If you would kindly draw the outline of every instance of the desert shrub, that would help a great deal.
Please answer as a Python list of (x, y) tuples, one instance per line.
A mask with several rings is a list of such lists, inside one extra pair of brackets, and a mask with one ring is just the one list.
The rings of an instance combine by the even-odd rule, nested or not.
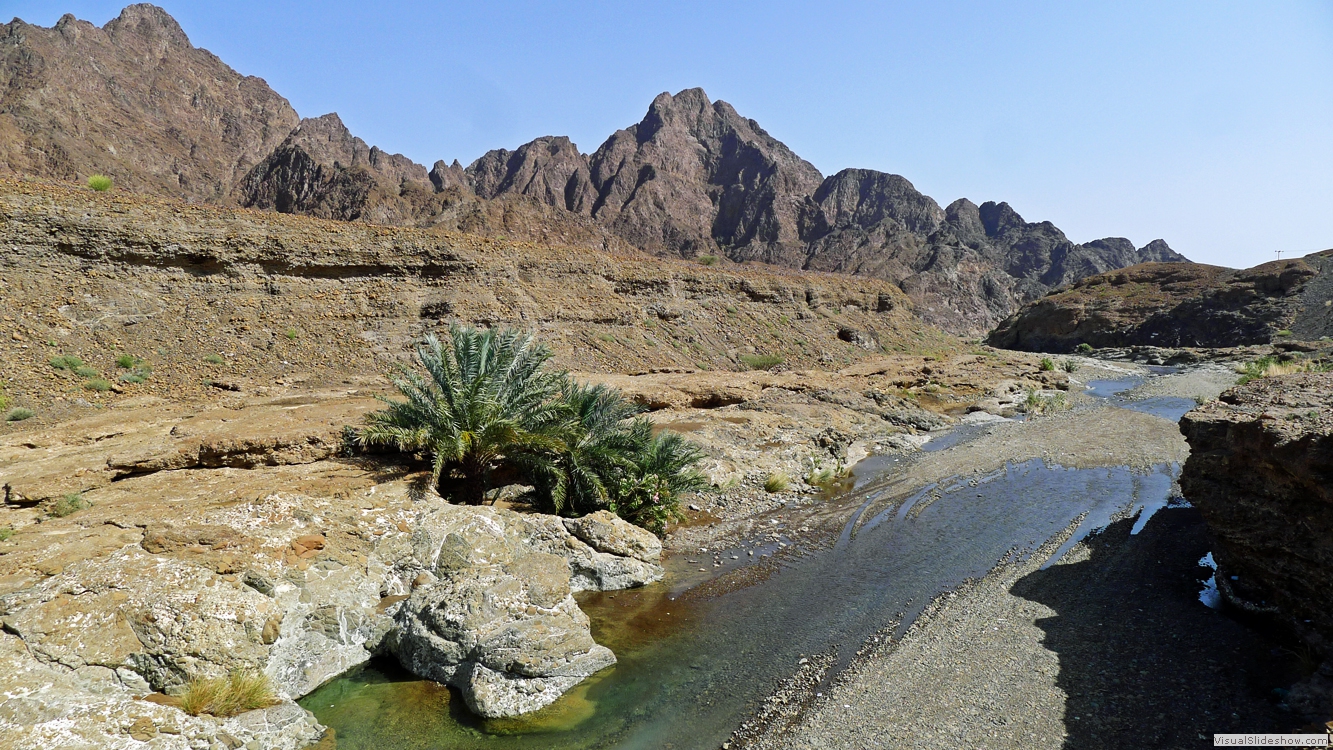
[(120, 375), (118, 379), (122, 382), (132, 384), (140, 384), (146, 381), (146, 377), (145, 376), (135, 372), (128, 372)]
[(765, 490), (770, 493), (778, 493), (786, 491), (790, 485), (790, 479), (785, 473), (779, 472), (774, 472), (765, 479), (763, 486)]
[(769, 370), (783, 363), (783, 359), (782, 355), (776, 354), (757, 354), (755, 355), (744, 355), (740, 357), (741, 361), (748, 369), (755, 370)]
[(50, 359), (49, 363), (54, 369), (73, 371), (85, 365), (82, 360), (76, 356), (70, 355), (60, 355)]
[(725, 310), (728, 314), (733, 315), (737, 314), (737, 308), (733, 306), (729, 305), (725, 307)]
[(1039, 367), (1041, 371), (1053, 371), (1056, 369), (1055, 364), (1051, 358), (1047, 357), (1041, 360)]
[(122, 369), (130, 369), (134, 367), (137, 361), (136, 358), (128, 354), (121, 354), (116, 359), (117, 366)]
[(1086, 354), (1092, 352), (1093, 348), (1089, 343), (1084, 342), (1079, 344), (1076, 348), (1077, 352)]
[(215, 353), (211, 353), (202, 358), (205, 363), (216, 365), (224, 364), (225, 361), (223, 357)]
[(14, 533), (13, 527), (5, 526), (7, 527), (0, 527), (0, 542), (6, 541), (12, 537)]
[(99, 371), (95, 368), (87, 366), (80, 366), (73, 370), (74, 374), (80, 377), (87, 378), (95, 378), (100, 375)]
[(91, 391), (102, 392), (108, 391), (112, 388), (112, 384), (107, 380), (100, 378), (96, 378), (88, 380), (84, 384), (84, 388)]
[(23, 407), (17, 407), (7, 413), (6, 418), (6, 422), (13, 422), (22, 421), (33, 417), (35, 413), (31, 410)]
[(1326, 372), (1333, 368), (1333, 364), (1319, 359), (1297, 359), (1284, 362), (1274, 356), (1268, 355), (1243, 364), (1237, 371), (1241, 374), (1237, 382), (1242, 385), (1258, 378), (1284, 375), (1305, 372)]
[(1036, 389), (1028, 389), (1021, 405), (1022, 410), (1031, 416), (1043, 416), (1070, 409), (1072, 404), (1066, 394), (1059, 392), (1052, 395), (1045, 395)]
[(64, 496), (50, 505), (48, 512), (52, 517), (61, 518), (71, 515), (77, 512), (91, 507), (89, 503), (78, 493), (72, 493)]
[(1060, 369), (1068, 373), (1075, 372), (1078, 368), (1078, 363), (1073, 360), (1065, 359), (1060, 362)]
[(87, 181), (87, 186), (91, 189), (100, 192), (104, 192), (110, 190), (113, 185), (113, 181), (110, 177), (99, 174), (94, 174), (89, 177)]
[(600, 509), (611, 510), (627, 520), (659, 533), (679, 514), (677, 499), (681, 493), (704, 488), (705, 480), (694, 468), (703, 457), (701, 449), (672, 432), (653, 436), (652, 426), (617, 389), (573, 383), (566, 372), (547, 367), (552, 352), (526, 334), (508, 330), (485, 330), (453, 326), (448, 345), (429, 335), (417, 349), (418, 361), (427, 376), (401, 365), (392, 382), (406, 401), (384, 399), (389, 408), (367, 416), (367, 424), (353, 433), (359, 446), (384, 445), (429, 456), (434, 484), (441, 492), (469, 504), (482, 504), (492, 488), (518, 482), (533, 487), (524, 498), (539, 509), (565, 515), (580, 515)]
[(701, 255), (697, 257), (697, 261), (701, 264), (707, 266), (715, 265), (719, 260), (718, 256), (710, 255)]
[(289, 328), (285, 333), (286, 338), (293, 341), (297, 339), (299, 335), (298, 331), (293, 328)]
[(615, 336), (607, 333), (602, 333), (604, 334), (599, 334), (597, 338), (602, 341), (608, 343), (615, 343), (617, 340)]
[(191, 715), (208, 714), (220, 717), (234, 716), (241, 713), (274, 705), (278, 702), (276, 692), (267, 676), (257, 670), (238, 670), (223, 678), (197, 678), (190, 681), (180, 697), (180, 708)]

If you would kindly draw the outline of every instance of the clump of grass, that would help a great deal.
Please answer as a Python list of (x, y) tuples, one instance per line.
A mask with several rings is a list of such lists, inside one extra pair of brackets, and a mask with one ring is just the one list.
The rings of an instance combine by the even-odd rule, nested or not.
[(1056, 368), (1055, 364), (1051, 358), (1047, 357), (1041, 360), (1039, 367), (1041, 371), (1054, 371)]
[(1238, 370), (1241, 376), (1236, 383), (1242, 385), (1258, 378), (1284, 375), (1305, 372), (1326, 372), (1333, 368), (1333, 364), (1316, 359), (1295, 360), (1284, 362), (1273, 356), (1265, 356), (1244, 364)]
[(14, 535), (14, 531), (12, 527), (7, 526), (5, 527), (0, 527), (0, 542), (6, 541)]
[(293, 341), (297, 339), (299, 334), (295, 328), (289, 328), (284, 334), (288, 340)]
[(94, 174), (89, 177), (87, 181), (87, 186), (94, 191), (105, 192), (111, 189), (113, 185), (113, 179), (107, 176), (100, 174)]
[(112, 388), (112, 384), (107, 380), (100, 378), (93, 378), (84, 383), (84, 388), (91, 391), (102, 392), (108, 391)]
[(1060, 362), (1060, 369), (1068, 373), (1075, 372), (1078, 368), (1078, 364), (1074, 360), (1066, 359)]
[(1072, 405), (1065, 393), (1059, 392), (1049, 396), (1044, 395), (1036, 389), (1029, 389), (1022, 404), (1023, 411), (1032, 416), (1043, 416), (1070, 409)]
[(701, 255), (697, 257), (697, 261), (701, 264), (707, 266), (715, 265), (719, 260), (718, 256), (710, 255)]
[(119, 379), (121, 382), (133, 384), (140, 384), (146, 381), (146, 377), (136, 372), (129, 372), (121, 375)]
[(33, 417), (35, 413), (31, 410), (23, 407), (17, 407), (12, 410), (6, 415), (5, 420), (8, 422), (16, 422), (25, 420)]
[(765, 491), (772, 493), (778, 493), (786, 491), (790, 485), (790, 479), (787, 474), (780, 472), (774, 472), (767, 477), (763, 484)]
[(615, 336), (607, 333), (603, 333), (598, 335), (598, 339), (604, 342), (611, 343), (615, 343), (617, 340)]
[(1283, 337), (1291, 337), (1294, 333), (1288, 329), (1284, 329), (1276, 332), (1276, 336)]
[(197, 678), (190, 681), (180, 697), (180, 708), (191, 715), (208, 714), (220, 717), (227, 717), (273, 705), (278, 702), (276, 692), (267, 676), (255, 670), (238, 670), (223, 678)]
[(1089, 343), (1084, 342), (1079, 344), (1076, 348), (1077, 352), (1086, 354), (1092, 352), (1093, 348)]
[(100, 376), (99, 371), (95, 368), (87, 366), (80, 366), (73, 370), (74, 374), (80, 377), (87, 378), (95, 378)]
[(203, 359), (205, 363), (217, 365), (224, 364), (225, 361), (223, 357), (217, 354), (208, 354)]
[(755, 370), (769, 370), (783, 363), (783, 357), (778, 354), (758, 354), (754, 355), (744, 355), (740, 357), (741, 361), (748, 369)]
[(0, 382), (0, 412), (8, 408), (10, 404), (10, 399), (4, 392), (4, 384)]
[(118, 378), (122, 383), (140, 384), (146, 381), (152, 372), (152, 367), (140, 358), (127, 354), (123, 354), (117, 357), (116, 363), (119, 368), (129, 370)]
[(71, 355), (60, 355), (49, 359), (50, 366), (58, 370), (63, 370), (74, 371), (83, 366), (83, 362), (79, 357)]
[(726, 312), (731, 315), (735, 315), (737, 312), (737, 308), (733, 306), (729, 305), (725, 307)]
[(66, 517), (91, 506), (79, 493), (68, 494), (51, 504), (48, 511), (49, 515), (53, 517), (60, 518)]

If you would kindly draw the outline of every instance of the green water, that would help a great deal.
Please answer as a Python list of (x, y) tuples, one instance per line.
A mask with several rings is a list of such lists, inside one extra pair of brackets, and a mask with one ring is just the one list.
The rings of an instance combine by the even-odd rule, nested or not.
[(484, 747), (523, 748), (591, 748), (622, 744), (626, 734), (645, 720), (646, 707), (660, 703), (665, 689), (663, 676), (678, 661), (677, 654), (695, 619), (695, 607), (688, 601), (673, 599), (666, 587), (660, 584), (635, 590), (604, 593), (588, 592), (577, 597), (591, 620), (594, 638), (617, 653), (618, 663), (582, 682), (549, 707), (522, 717), (484, 720), (472, 714), (457, 691), (411, 675), (389, 659), (377, 660), (322, 687), (299, 702), (336, 731), (337, 750), (441, 750)]

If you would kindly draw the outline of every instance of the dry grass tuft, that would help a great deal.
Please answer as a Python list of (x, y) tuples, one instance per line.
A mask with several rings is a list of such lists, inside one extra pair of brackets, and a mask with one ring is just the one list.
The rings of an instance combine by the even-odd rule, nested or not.
[(267, 707), (276, 704), (279, 700), (266, 674), (253, 670), (238, 670), (223, 678), (206, 678), (190, 680), (180, 698), (180, 708), (193, 716), (204, 713), (220, 717), (232, 716), (248, 711)]

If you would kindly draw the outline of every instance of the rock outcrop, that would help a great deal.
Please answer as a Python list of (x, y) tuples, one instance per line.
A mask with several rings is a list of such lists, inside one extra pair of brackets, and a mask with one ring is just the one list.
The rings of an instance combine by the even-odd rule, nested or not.
[(1333, 440), (1333, 373), (1307, 373), (1257, 379), (1225, 392), (1220, 399), (1185, 414), (1180, 427), (1190, 445), (1190, 453), (1179, 482), (1186, 498), (1200, 509), (1215, 545), (1213, 554), (1218, 566), (1217, 582), (1222, 593), (1239, 607), (1275, 617), (1325, 655), (1333, 654)]
[(512, 150), (492, 150), (465, 168), (439, 160), (432, 169), (366, 144), (348, 131), (335, 113), (299, 121), (289, 105), (259, 79), (241, 77), (207, 52), (193, 48), (174, 21), (158, 7), (137, 4), (101, 29), (66, 16), (51, 30), (16, 21), (4, 27), (7, 43), (0, 61), (0, 171), (70, 180), (105, 171), (128, 190), (335, 219), (417, 227), (434, 226), (490, 236), (682, 257), (714, 256), (790, 267), (874, 276), (902, 286), (926, 320), (955, 332), (979, 334), (1021, 304), (1075, 279), (1137, 262), (1184, 260), (1159, 240), (1137, 250), (1121, 237), (1075, 245), (1049, 222), (1027, 223), (1006, 204), (956, 201), (944, 210), (900, 176), (864, 169), (845, 170), (827, 178), (754, 122), (696, 88), (656, 96), (642, 120), (613, 134), (591, 154), (584, 154), (566, 137), (546, 136)]
[[(492, 508), (454, 506), (419, 488), (419, 478), (402, 468), (367, 465), (325, 451), (236, 466), (180, 463), (163, 426), (213, 423), (216, 442), (228, 442), (217, 423), (255, 443), (292, 442), (301, 430), (316, 445), (332, 423), (371, 408), (369, 400), (314, 396), (296, 408), (279, 400), (231, 409), (160, 408), (158, 418), (130, 422), (86, 445), (71, 447), (89, 466), (112, 464), (114, 456), (158, 450), (164, 457), (113, 483), (85, 477), (78, 489), (88, 508), (62, 518), (8, 502), (3, 508), (11, 536), (0, 549), (0, 616), (8, 689), (0, 704), (0, 729), (24, 739), (77, 736), (95, 746), (111, 746), (121, 733), (176, 734), (182, 747), (225, 734), (268, 747), (299, 748), (319, 737), (323, 729), (292, 701), (378, 653), (396, 654), (413, 672), (457, 685), (473, 710), (485, 716), (514, 715), (544, 706), (585, 677), (615, 662), (614, 654), (594, 642), (572, 592), (642, 586), (663, 576), (656, 538), (607, 513), (567, 527), (565, 519)], [(241, 668), (266, 673), (284, 703), (260, 715), (221, 720), (183, 715), (159, 695), (156, 704), (138, 700), (154, 693), (177, 694), (190, 679), (220, 676)], [(14, 467), (23, 467), (26, 498), (69, 491), (60, 463), (16, 461), (30, 439), (0, 446), (0, 475), (10, 484)], [(88, 700), (118, 719), (95, 730), (59, 734), (87, 711)], [(98, 416), (63, 427), (72, 436), (103, 423)], [(288, 422), (280, 417), (294, 408), (309, 418)]]
[(1028, 304), (1000, 324), (987, 339), (992, 346), (1030, 351), (1069, 352), (1084, 342), (1094, 347), (1229, 347), (1272, 343), (1280, 336), (1313, 341), (1333, 334), (1333, 250), (1298, 258), (1271, 262), (1244, 271), (1198, 264), (1147, 263), (1093, 276)]

